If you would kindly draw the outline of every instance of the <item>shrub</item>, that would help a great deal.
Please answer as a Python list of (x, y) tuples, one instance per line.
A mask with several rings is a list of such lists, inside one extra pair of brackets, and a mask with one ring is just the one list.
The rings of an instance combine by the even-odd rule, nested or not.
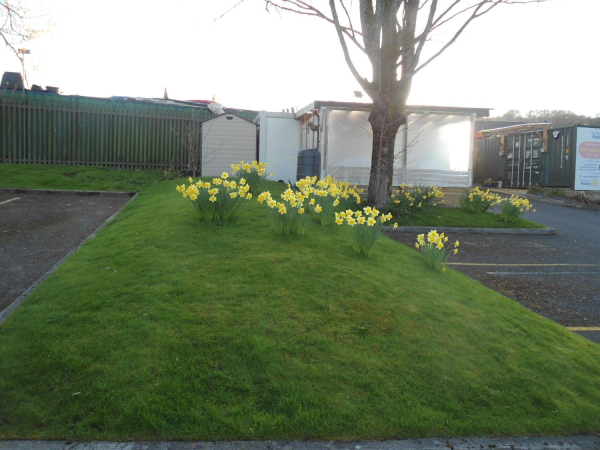
[(532, 207), (528, 199), (522, 198), (516, 195), (511, 195), (511, 197), (503, 200), (500, 215), (503, 221), (508, 223), (512, 223), (519, 219), (520, 215), (525, 211), (529, 211)]
[(484, 191), (476, 187), (468, 190), (460, 199), (460, 206), (463, 211), (470, 212), (485, 212), (493, 206), (501, 203), (502, 199), (499, 194), (493, 193), (488, 190)]
[[(267, 178), (266, 172), (267, 168), (267, 163), (259, 163), (255, 160), (250, 164), (240, 161), (240, 164), (231, 164), (232, 172), (232, 176), (240, 179), (245, 179), (245, 181), (250, 188), (250, 193), (256, 194), (258, 191), (261, 185)], [(272, 172), (268, 175), (273, 176)]]
[(438, 202), (443, 201), (443, 193), (440, 188), (432, 186), (418, 185), (410, 185), (406, 186), (403, 182), (398, 190), (394, 192), (391, 196), (390, 202), (386, 206), (386, 211), (391, 212), (394, 216), (399, 217), (412, 214), (420, 211), (424, 212), (428, 212), (433, 206), (437, 206)]
[[(377, 240), (378, 240), (384, 227), (384, 223), (392, 218), (392, 214), (381, 214), (376, 208), (366, 207), (361, 211), (355, 211), (349, 210), (334, 214), (336, 215), (336, 224), (341, 225), (345, 224), (349, 227), (352, 240), (352, 246), (354, 251), (359, 254), (363, 254), (369, 257)], [(399, 225), (394, 224), (394, 229)]]
[(565, 195), (562, 189), (558, 188), (547, 189), (546, 195), (549, 197), (554, 197), (563, 198), (566, 196)]
[(446, 248), (445, 245), (449, 239), (444, 233), (438, 234), (436, 230), (431, 230), (427, 235), (427, 242), (425, 239), (425, 235), (421, 234), (417, 236), (417, 241), (414, 246), (419, 250), (420, 250), (427, 264), (435, 270), (445, 272), (448, 258), (451, 253), (456, 254), (458, 253), (459, 241), (454, 242), (454, 249)]
[(533, 185), (529, 187), (527, 191), (528, 194), (542, 194), (543, 192), (543, 190), (541, 186), (535, 185)]
[(236, 182), (235, 180), (228, 180), (228, 174), (224, 172), (220, 178), (213, 178), (212, 183), (200, 180), (194, 183), (192, 177), (188, 178), (189, 186), (183, 184), (175, 189), (185, 198), (189, 198), (199, 215), (201, 220), (212, 220), (220, 223), (226, 222), (232, 218), (245, 199), (251, 199), (253, 195), (249, 192), (249, 187), (245, 181)]
[(181, 171), (177, 170), (172, 166), (169, 166), (167, 169), (162, 171), (162, 179), (166, 181), (174, 180), (175, 179), (183, 177)]

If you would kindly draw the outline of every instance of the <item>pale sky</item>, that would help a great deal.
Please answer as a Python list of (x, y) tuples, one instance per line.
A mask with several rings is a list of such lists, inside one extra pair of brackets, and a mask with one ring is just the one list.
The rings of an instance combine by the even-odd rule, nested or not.
[[(46, 19), (53, 23), (48, 32), (25, 46), (32, 51), (27, 57), (29, 84), (57, 86), (66, 94), (98, 96), (162, 97), (165, 86), (171, 99), (215, 99), (227, 107), (276, 111), (290, 107), (300, 108), (315, 100), (357, 101), (352, 91), (360, 89), (347, 67), (333, 26), (317, 19), (289, 14), (267, 13), (262, 0), (247, 0), (219, 21), (213, 21), (239, 0), (102, 0), (23, 0), (38, 10), (47, 10)], [(492, 115), (499, 115), (510, 109), (562, 109), (593, 116), (600, 113), (599, 61), (596, 50), (599, 30), (600, 0), (551, 0), (542, 4), (501, 6), (473, 23), (447, 52), (416, 76), (408, 104), (493, 108)], [(0, 47), (0, 71), (20, 71), (20, 63), (5, 49)], [(313, 0), (314, 4), (328, 11), (327, 0)], [(436, 36), (431, 46), (440, 45), (448, 35)], [(369, 78), (368, 65), (358, 61), (361, 72)]]

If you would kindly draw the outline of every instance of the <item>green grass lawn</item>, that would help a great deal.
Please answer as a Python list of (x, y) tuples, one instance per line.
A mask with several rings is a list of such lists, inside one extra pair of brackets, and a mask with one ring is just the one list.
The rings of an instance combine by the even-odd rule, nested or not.
[(0, 164), (0, 188), (58, 189), (63, 190), (121, 191), (139, 191), (141, 187), (157, 181), (161, 179), (161, 171), (139, 171), (109, 168), (97, 166), (57, 165)]
[(512, 223), (506, 223), (501, 219), (499, 214), (488, 212), (470, 213), (454, 207), (437, 206), (432, 208), (428, 213), (420, 213), (393, 219), (397, 223), (402, 226), (462, 227), (475, 228), (546, 228), (545, 226), (532, 221), (521, 218)]
[[(175, 191), (176, 181), (148, 185), (119, 215), (50, 276), (0, 328), (0, 439), (67, 439), (90, 440), (173, 439), (208, 440), (233, 439), (378, 439), (406, 437), (600, 433), (600, 347), (450, 269), (444, 275), (428, 269), (418, 252), (382, 236), (370, 260), (353, 254), (343, 227), (314, 225), (305, 238), (285, 239), (272, 235), (265, 206), (253, 201), (244, 204), (237, 220), (223, 227), (199, 222), (191, 204)], [(282, 186), (270, 183), (273, 193)]]

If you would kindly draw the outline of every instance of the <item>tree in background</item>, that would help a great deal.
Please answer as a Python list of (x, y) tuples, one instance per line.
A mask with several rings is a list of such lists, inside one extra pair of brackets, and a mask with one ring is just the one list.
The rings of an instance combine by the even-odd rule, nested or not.
[[(353, 4), (347, 0), (329, 0), (329, 11), (313, 6), (315, 2), (300, 0), (264, 0), (267, 10), (272, 6), (278, 11), (285, 11), (322, 19), (334, 26), (348, 67), (361, 87), (373, 101), (369, 117), (373, 138), (371, 168), (368, 195), (369, 203), (378, 206), (384, 206), (390, 198), (392, 187), (395, 142), (398, 129), (407, 122), (406, 105), (414, 76), (427, 66), (453, 44), (471, 22), (502, 4), (539, 3), (543, 0), (358, 0), (358, 11), (352, 9)], [(368, 77), (359, 74), (348, 47), (349, 42), (367, 56), (372, 69)], [(441, 32), (446, 33), (445, 42), (422, 59), (423, 51), (429, 41)]]
[(519, 110), (513, 109), (500, 116), (485, 120), (511, 121), (520, 122), (526, 121), (531, 122), (547, 122), (551, 123), (553, 127), (564, 127), (576, 125), (589, 125), (600, 126), (600, 113), (594, 117), (579, 115), (570, 111), (560, 110), (531, 110), (523, 115)]
[(40, 23), (37, 22), (38, 17), (33, 17), (30, 10), (21, 2), (17, 0), (13, 1), (9, 0), (0, 0), (0, 42), (4, 42), (5, 46), (18, 58), (21, 64), (25, 80), (27, 80), (25, 66), (25, 54), (20, 47), (38, 36)]

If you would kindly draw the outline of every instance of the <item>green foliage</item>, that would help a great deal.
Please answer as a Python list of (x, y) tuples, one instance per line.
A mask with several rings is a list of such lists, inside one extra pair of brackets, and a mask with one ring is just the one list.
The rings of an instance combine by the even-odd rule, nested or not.
[(182, 194), (184, 198), (189, 198), (197, 212), (201, 220), (214, 221), (220, 223), (225, 223), (233, 218), (244, 201), (252, 198), (252, 194), (248, 193), (250, 187), (245, 184), (239, 184), (234, 180), (228, 180), (228, 175), (224, 173), (221, 178), (213, 178), (212, 182), (200, 180), (195, 183), (191, 177), (187, 180), (190, 184), (187, 188), (185, 184), (176, 187), (176, 190)]
[(463, 211), (471, 213), (480, 212), (486, 212), (493, 206), (501, 203), (502, 199), (499, 194), (494, 193), (489, 190), (484, 191), (476, 187), (466, 191), (460, 199), (460, 206)]
[(449, 239), (444, 233), (438, 234), (436, 230), (431, 230), (427, 235), (427, 242), (425, 239), (425, 235), (421, 234), (417, 236), (417, 242), (415, 243), (415, 247), (420, 250), (428, 266), (439, 272), (446, 271), (448, 257), (451, 253), (456, 254), (458, 253), (459, 241), (456, 241), (454, 245), (454, 249), (450, 249), (445, 246)]
[(426, 213), (443, 200), (443, 194), (440, 188), (432, 186), (420, 185), (409, 185), (407, 186), (403, 183), (398, 190), (393, 193), (389, 202), (386, 206), (385, 210), (396, 217), (400, 217), (414, 214), (418, 212), (424, 212)]
[(258, 163), (256, 160), (251, 163), (245, 163), (242, 161), (238, 164), (231, 164), (232, 171), (232, 175), (240, 180), (244, 179), (247, 184), (250, 188), (250, 192), (253, 194), (257, 194), (268, 177), (266, 173), (267, 167), (267, 163)]
[(542, 187), (537, 185), (533, 185), (528, 188), (527, 193), (530, 194), (538, 195), (543, 193), (544, 192)]
[(550, 197), (565, 198), (565, 195), (563, 190), (559, 188), (550, 188), (552, 189), (548, 189), (546, 193), (546, 196)]
[(181, 171), (175, 169), (175, 168), (171, 166), (164, 170), (162, 172), (162, 178), (164, 181), (168, 181), (181, 178), (182, 176)]
[(348, 210), (340, 213), (336, 213), (336, 223), (339, 225), (346, 225), (349, 229), (352, 240), (352, 246), (355, 253), (364, 255), (368, 257), (371, 256), (375, 244), (381, 235), (384, 227), (384, 223), (392, 218), (391, 213), (380, 215), (380, 213), (376, 208), (366, 207), (361, 210), (356, 211)]
[(529, 211), (532, 207), (529, 200), (513, 195), (509, 199), (505, 199), (502, 203), (500, 216), (504, 222), (510, 223), (514, 223), (519, 219), (521, 214), (525, 211)]
[(295, 234), (304, 235), (308, 229), (310, 218), (313, 218), (324, 226), (328, 225), (334, 220), (334, 215), (340, 204), (340, 200), (354, 199), (355, 204), (360, 201), (359, 192), (354, 188), (350, 188), (348, 183), (338, 182), (333, 178), (329, 176), (320, 181), (315, 177), (307, 177), (299, 181), (293, 188), (290, 184), (281, 195), (281, 201), (274, 200), (268, 191), (262, 193), (257, 197), (260, 203), (265, 202), (271, 210), (269, 216), (276, 233), (288, 236)]

